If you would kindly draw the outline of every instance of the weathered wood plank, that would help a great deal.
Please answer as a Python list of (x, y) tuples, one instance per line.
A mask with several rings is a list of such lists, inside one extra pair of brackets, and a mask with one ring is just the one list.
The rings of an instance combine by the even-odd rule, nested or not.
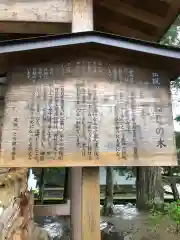
[(68, 201), (67, 204), (61, 204), (45, 205), (34, 205), (34, 214), (35, 218), (37, 216), (69, 216), (70, 214), (70, 201)]
[(29, 0), (20, 1), (20, 0), (15, 1), (11, 0), (1, 0), (0, 3), (0, 20), (3, 21), (15, 21), (48, 22), (71, 22), (72, 20), (72, 5), (71, 0), (37, 0), (39, 1), (33, 0), (29, 1)]
[(90, 240), (95, 239), (99, 240), (101, 239), (100, 234), (100, 203), (99, 205), (100, 199), (100, 185), (99, 172), (99, 168), (97, 167), (88, 167), (90, 168), (85, 167), (87, 168), (82, 168), (82, 240)]
[(133, 19), (135, 19), (139, 20), (148, 24), (155, 25), (153, 26), (159, 27), (162, 23), (163, 25), (164, 18), (158, 16), (147, 12), (148, 11), (144, 11), (136, 7), (134, 7), (129, 4), (124, 3), (120, 2), (117, 0), (113, 0), (113, 3), (111, 4), (106, 0), (102, 1), (101, 1), (100, 5), (105, 7), (115, 12), (116, 13), (120, 13), (129, 17)]
[(77, 168), (72, 168), (71, 170), (72, 176), (72, 180), (71, 185), (72, 183), (71, 196), (71, 215), (72, 239), (75, 240), (77, 239), (82, 240), (100, 239), (100, 226), (99, 228), (100, 222), (100, 192), (99, 167), (85, 167), (81, 168), (79, 167)]
[[(63, 166), (80, 166), (127, 165), (132, 166), (172, 165), (177, 164), (173, 132), (173, 128), (171, 102), (168, 78), (165, 73), (146, 69), (114, 64), (97, 58), (85, 59), (78, 59), (66, 62), (60, 60), (58, 64), (49, 64), (33, 68), (22, 68), (12, 74), (11, 81), (7, 91), (2, 139), (1, 165), (5, 167), (16, 164), (20, 167)], [(13, 122), (16, 117), (18, 121), (18, 126), (16, 130)], [(14, 132), (16, 136), (16, 141), (12, 140)], [(48, 127), (51, 119), (51, 128)], [(33, 118), (34, 125), (30, 124)], [(63, 126), (62, 132), (58, 130)], [(63, 112), (63, 118), (59, 115)], [(15, 155), (13, 151), (15, 143)], [(61, 139), (61, 132), (64, 137)], [(57, 103), (59, 113), (57, 113)]]
[(78, 32), (89, 31), (93, 30), (93, 1), (91, 0), (73, 0), (72, 3), (72, 9), (73, 13), (72, 18), (72, 32)]
[(71, 30), (71, 23), (62, 23), (64, 22), (59, 23), (41, 22), (31, 22), (26, 21), (22, 22), (18, 21), (0, 21), (0, 32), (3, 33), (12, 33), (31, 34), (56, 34), (69, 33)]
[(82, 199), (82, 192), (83, 188), (82, 175), (83, 174), (82, 169), (84, 168), (80, 167), (73, 167), (75, 168), (71, 168), (71, 199), (70, 206), (71, 220), (71, 224), (72, 234), (71, 236), (72, 240), (83, 240), (82, 237), (82, 228), (84, 227), (82, 223), (82, 206), (84, 199)]

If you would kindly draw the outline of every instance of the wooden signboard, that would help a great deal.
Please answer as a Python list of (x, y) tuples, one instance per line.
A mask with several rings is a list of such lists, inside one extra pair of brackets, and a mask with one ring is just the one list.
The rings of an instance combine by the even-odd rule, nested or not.
[(41, 167), (50, 166), (125, 166), (161, 166), (176, 165), (177, 163), (173, 131), (173, 124), (169, 80), (166, 74), (162, 72), (107, 62), (98, 58), (80, 59), (58, 62), (58, 64), (32, 66), (28, 68), (23, 67), (13, 72), (5, 98), (5, 108), (1, 147), (1, 166)]

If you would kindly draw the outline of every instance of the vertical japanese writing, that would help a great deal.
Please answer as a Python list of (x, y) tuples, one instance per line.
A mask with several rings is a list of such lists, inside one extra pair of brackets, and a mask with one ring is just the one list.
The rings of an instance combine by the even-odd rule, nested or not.
[(59, 136), (60, 138), (59, 141), (60, 139), (59, 144), (59, 160), (63, 160), (64, 152), (64, 87), (63, 85), (60, 89), (60, 136)]
[(127, 159), (127, 146), (126, 143), (127, 145), (126, 141), (125, 134), (123, 130), (121, 141), (122, 147), (122, 157), (123, 159)]
[(131, 125), (132, 121), (130, 118), (130, 113), (131, 103), (128, 101), (130, 100), (129, 95), (130, 95), (129, 90), (129, 86), (134, 84), (134, 69), (124, 68), (123, 68), (121, 72), (122, 72), (121, 74), (123, 77), (124, 82), (125, 80), (125, 87), (124, 92), (122, 95), (120, 92), (120, 102), (123, 103), (120, 108), (122, 112), (121, 115), (121, 127), (122, 135), (121, 139), (122, 151), (122, 157), (123, 159), (127, 159), (128, 155), (126, 135), (127, 134), (130, 132), (131, 132)]
[(42, 149), (40, 155), (40, 160), (43, 161), (44, 161), (46, 152), (46, 148), (45, 144), (46, 140), (46, 123), (47, 117), (46, 108), (47, 96), (47, 92), (45, 86), (43, 89), (43, 100), (42, 98), (43, 102), (42, 117), (42, 126), (41, 130), (42, 128), (41, 139), (41, 147)]
[(55, 69), (51, 68), (49, 70), (49, 77), (55, 76), (54, 75), (54, 70)]
[(135, 97), (135, 96), (134, 92), (131, 92), (131, 102), (132, 118), (132, 124), (133, 140), (133, 151), (134, 159), (138, 159), (138, 149), (137, 145), (136, 130), (136, 120), (135, 115), (136, 107), (135, 100), (136, 102)]
[(55, 131), (54, 136), (54, 151), (55, 159), (57, 158), (58, 148), (58, 125), (59, 109), (58, 103), (59, 97), (59, 89), (57, 88), (55, 88), (55, 105), (54, 120), (54, 127)]
[(33, 92), (32, 96), (32, 100), (30, 108), (30, 112), (31, 112), (30, 116), (29, 129), (28, 133), (29, 133), (28, 151), (28, 159), (31, 160), (32, 160), (33, 152), (33, 134), (34, 134), (33, 132), (35, 124), (34, 114), (35, 102), (35, 92)]
[(49, 75), (48, 72), (48, 68), (44, 68), (43, 71), (44, 69), (43, 74), (44, 79), (47, 79)]
[(71, 73), (72, 69), (71, 62), (68, 62), (67, 65), (66, 69), (67, 73)]
[(88, 154), (90, 161), (92, 158), (92, 92), (89, 88), (88, 90)]
[[(164, 137), (164, 128), (162, 126), (162, 116), (163, 110), (162, 106), (157, 104), (156, 102), (155, 105), (155, 110), (156, 118), (156, 122), (158, 126), (156, 129), (156, 134), (158, 137), (157, 143), (156, 147), (162, 148), (168, 146), (165, 144)], [(152, 74), (152, 84), (156, 86), (156, 88), (160, 88), (160, 84), (161, 86), (159, 74), (160, 73), (154, 72)]]
[(93, 73), (96, 73), (97, 71), (97, 62), (95, 61), (93, 61), (92, 65), (92, 69)]
[(16, 140), (17, 142), (17, 137), (18, 123), (18, 118), (13, 118), (13, 125), (12, 140), (12, 160), (15, 160), (16, 158), (16, 147), (17, 143)]
[[(128, 126), (128, 118), (126, 109), (127, 105), (127, 92), (125, 92), (124, 94), (124, 98), (122, 102), (122, 99), (121, 100), (122, 103), (123, 101), (123, 106), (120, 107), (121, 110), (120, 123), (121, 121), (120, 126), (122, 134), (121, 140), (122, 152), (122, 157), (123, 159), (127, 159), (127, 153), (126, 138), (125, 136), (127, 127), (125, 126)], [(123, 98), (122, 97), (120, 94), (120, 98)], [(127, 89), (125, 90), (127, 91)]]
[(131, 130), (131, 123), (130, 116), (130, 112), (129, 108), (130, 110), (129, 101), (129, 94), (128, 92), (126, 96), (127, 96), (125, 107), (125, 111), (124, 115), (126, 126), (126, 131), (129, 133)]
[(119, 160), (121, 155), (120, 136), (120, 120), (119, 113), (120, 105), (120, 101), (119, 101), (117, 93), (115, 95), (115, 102), (116, 100), (115, 107), (115, 125), (116, 141), (116, 155), (118, 158)]
[(76, 66), (75, 70), (76, 76), (79, 76), (81, 73), (81, 62), (79, 61), (76, 62)]
[[(137, 159), (138, 157), (138, 149), (137, 145), (136, 128), (136, 114), (135, 116), (136, 110), (136, 100), (134, 91), (133, 90), (130, 94), (130, 99), (131, 115), (132, 127), (133, 149), (133, 153), (134, 159)], [(133, 85), (134, 85), (135, 79), (135, 74), (134, 69), (130, 69), (129, 72), (129, 83)]]
[(130, 69), (129, 72), (129, 82), (130, 84), (134, 84), (134, 69)]
[(103, 71), (103, 63), (100, 61), (98, 61), (97, 64), (97, 71), (98, 73), (102, 73)]
[(48, 148), (51, 149), (52, 145), (52, 110), (53, 112), (52, 105), (53, 98), (52, 93), (53, 95), (52, 91), (53, 91), (52, 85), (49, 85), (49, 97), (48, 101), (49, 99), (48, 104), (48, 114), (47, 112), (48, 116)]
[(81, 108), (82, 107), (81, 111), (82, 115), (82, 134), (83, 138), (82, 147), (82, 156), (86, 156), (86, 126), (85, 111), (86, 99), (85, 92), (86, 94), (85, 89), (85, 88), (83, 85), (81, 88), (81, 94), (82, 104)]
[(38, 162), (39, 160), (39, 143), (40, 131), (41, 130), (37, 129), (35, 131), (35, 158)]
[(29, 81), (31, 78), (31, 69), (28, 68), (27, 71), (26, 75)]
[(41, 80), (43, 77), (43, 69), (42, 68), (38, 68), (38, 70), (37, 75), (39, 80)]
[(36, 114), (35, 119), (36, 120), (35, 125), (35, 157), (36, 161), (39, 161), (39, 148), (40, 132), (40, 93), (38, 87), (36, 90), (36, 112), (35, 110)]
[(95, 83), (93, 91), (93, 107), (92, 105), (93, 109), (93, 129), (94, 145), (94, 155), (96, 158), (97, 160), (99, 157), (99, 141), (98, 126), (98, 115), (97, 100), (97, 88)]
[(37, 80), (37, 70), (38, 69), (34, 68), (32, 70), (32, 76), (31, 76), (33, 84), (35, 84)]
[(157, 87), (155, 88), (159, 88), (160, 86), (160, 80), (159, 82), (160, 78), (159, 80), (159, 74), (157, 72), (153, 72), (152, 75), (152, 84), (155, 86)]
[(80, 88), (79, 84), (76, 84), (76, 146), (79, 147), (80, 147), (80, 125), (81, 121), (80, 116)]
[(108, 63), (107, 69), (107, 73), (111, 82), (113, 75), (112, 66), (109, 64)]

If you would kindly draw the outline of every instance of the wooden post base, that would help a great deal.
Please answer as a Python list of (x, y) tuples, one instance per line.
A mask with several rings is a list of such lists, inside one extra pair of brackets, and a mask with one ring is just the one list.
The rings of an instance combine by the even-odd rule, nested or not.
[(81, 168), (79, 167), (77, 168), (72, 168), (71, 171), (71, 218), (72, 240), (91, 240), (93, 239), (100, 240), (100, 192), (99, 171), (99, 167), (85, 167)]

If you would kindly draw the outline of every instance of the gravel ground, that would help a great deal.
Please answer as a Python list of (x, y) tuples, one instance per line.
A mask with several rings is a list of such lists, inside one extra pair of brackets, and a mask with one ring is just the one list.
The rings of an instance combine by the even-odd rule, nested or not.
[[(115, 215), (112, 217), (101, 217), (100, 228), (102, 232), (107, 228), (109, 224), (113, 227), (113, 231), (118, 232), (120, 236), (124, 235), (124, 238), (120, 237), (112, 237), (112, 240), (121, 240), (121, 239), (128, 240), (179, 240), (180, 236), (175, 236), (168, 228), (169, 224), (166, 220), (161, 222), (161, 228), (157, 231), (152, 227), (150, 227), (148, 215), (140, 214), (132, 204), (128, 204), (126, 205), (118, 205), (114, 206)], [(61, 217), (56, 216), (52, 217), (39, 217), (35, 219), (36, 223), (41, 227), (47, 230), (50, 235), (52, 240), (70, 240), (70, 219), (67, 217)], [(166, 231), (167, 228), (169, 232)], [(111, 240), (109, 237), (108, 240)]]

